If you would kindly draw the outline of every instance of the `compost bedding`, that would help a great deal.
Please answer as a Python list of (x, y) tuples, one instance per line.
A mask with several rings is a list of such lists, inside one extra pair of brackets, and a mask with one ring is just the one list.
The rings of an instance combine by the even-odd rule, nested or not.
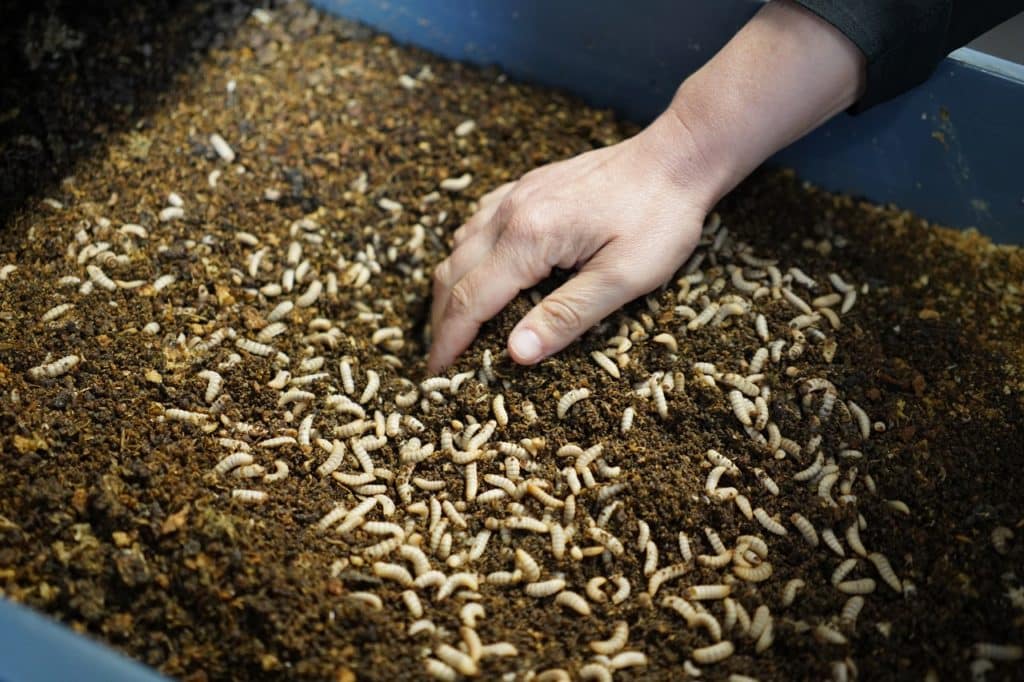
[[(424, 658), (444, 642), (458, 647), (461, 605), (478, 598), (487, 613), (475, 626), (483, 642), (510, 641), (519, 655), (481, 660), (482, 678), (559, 668), (574, 672), (595, 658), (587, 642), (608, 637), (616, 620), (629, 623), (628, 650), (645, 652), (648, 665), (617, 670), (616, 679), (680, 679), (693, 649), (713, 642), (661, 602), (694, 584), (721, 582), (729, 570), (697, 566), (647, 599), (638, 521), (646, 521), (664, 566), (681, 561), (676, 533), (686, 531), (696, 553), (712, 554), (703, 529), (713, 527), (729, 546), (743, 533), (764, 537), (775, 573), (764, 583), (735, 582), (732, 596), (751, 613), (764, 602), (773, 616), (774, 644), (761, 654), (734, 626), (735, 655), (702, 669), (709, 680), (740, 673), (763, 679), (822, 679), (848, 660), (863, 679), (967, 678), (978, 641), (1020, 645), (1024, 619), (1024, 521), (1020, 476), (1024, 435), (1024, 257), (1018, 248), (996, 246), (977, 234), (936, 227), (909, 213), (819, 191), (787, 173), (758, 173), (717, 208), (728, 235), (701, 245), (710, 284), (736, 256), (742, 249), (814, 277), (818, 293), (792, 287), (806, 299), (830, 291), (829, 272), (858, 287), (858, 300), (835, 331), (823, 320), (801, 356), (765, 366), (774, 418), (786, 436), (806, 445), (814, 422), (802, 415), (800, 384), (806, 377), (828, 377), (840, 395), (834, 416), (821, 425), (826, 455), (856, 446), (864, 459), (838, 462), (844, 477), (856, 465), (855, 497), (834, 507), (791, 476), (814, 460), (807, 454), (777, 459), (743, 430), (726, 400), (727, 386), (709, 387), (692, 366), (700, 360), (740, 373), (763, 342), (754, 333), (753, 312), (766, 314), (774, 337), (788, 339), (785, 321), (798, 313), (772, 295), (755, 302), (754, 311), (693, 332), (676, 312), (678, 284), (635, 302), (563, 352), (533, 368), (517, 367), (502, 353), (509, 329), (531, 304), (525, 293), (489, 324), (448, 375), (478, 368), (489, 350), (496, 378), (469, 378), (457, 395), (405, 409), (426, 427), (417, 437), (436, 444), (445, 426), (490, 420), (492, 396), (503, 393), (511, 420), (491, 440), (547, 439), (522, 474), (550, 479), (563, 499), (561, 445), (600, 443), (626, 489), (601, 501), (587, 488), (578, 497), (580, 519), (620, 500), (606, 526), (626, 547), (622, 555), (555, 561), (545, 534), (495, 532), (481, 558), (456, 570), (485, 574), (514, 568), (513, 547), (527, 549), (547, 578), (559, 572), (576, 592), (593, 576), (625, 575), (633, 593), (622, 604), (593, 603), (590, 617), (493, 583), (437, 601), (434, 588), (417, 590), (435, 630), (411, 636), (401, 585), (379, 578), (358, 553), (380, 538), (320, 531), (316, 523), (339, 502), (351, 509), (361, 497), (317, 470), (327, 455), (314, 441), (353, 418), (324, 407), (322, 395), (340, 393), (339, 360), (350, 358), (360, 395), (372, 369), (382, 384), (366, 410), (393, 411), (395, 395), (423, 380), (431, 273), (480, 194), (539, 165), (620, 140), (635, 129), (559, 93), (509, 81), (499, 73), (444, 61), (295, 3), (245, 16), (210, 50), (197, 53), (153, 101), (106, 131), (60, 182), (11, 211), (0, 237), (0, 265), (17, 265), (0, 284), (0, 591), (179, 679), (409, 679), (425, 677)], [(854, 575), (878, 580), (853, 630), (835, 621), (845, 599), (828, 581), (840, 557), (807, 545), (788, 520), (794, 511), (839, 535), (862, 513), (864, 545), (886, 555), (903, 583), (898, 594), (862, 559)], [(267, 342), (290, 356), (290, 362), (208, 342), (218, 328), (254, 340), (273, 307), (333, 271), (340, 285), (286, 316), (287, 332)], [(268, 381), (310, 356), (308, 323), (319, 316), (332, 328), (311, 351), (326, 358), (315, 404), (303, 414), (287, 413)], [(782, 538), (704, 493), (711, 447), (733, 459), (741, 474), (723, 479), (788, 527)], [(227, 453), (221, 436), (248, 442), (258, 464), (283, 459), (291, 474), (277, 484), (210, 473)], [(439, 448), (415, 473), (445, 482), (444, 494), (414, 489), (413, 500), (462, 499), (463, 473)], [(300, 241), (312, 273), (291, 292), (268, 297), (257, 290), (281, 279), (291, 241)], [(630, 360), (616, 380), (590, 358), (632, 319)], [(664, 419), (638, 391), (656, 370), (678, 377)], [(503, 509), (469, 503), (451, 551), (455, 554)], [(291, 434), (310, 411), (316, 415), (313, 446), (260, 449), (261, 439)], [(197, 373), (220, 366), (226, 399), (211, 407)], [(83, 360), (63, 376), (34, 378), (29, 368), (72, 354)], [(371, 453), (376, 465), (399, 473), (398, 451), (409, 432)], [(593, 392), (559, 421), (554, 409), (560, 395), (582, 386)], [(145, 280), (141, 287), (107, 290), (86, 273), (90, 263), (120, 281)], [(844, 401), (855, 400), (880, 427), (863, 439)], [(847, 644), (820, 643), (807, 629), (826, 622), (847, 634)], [(996, 661), (987, 679), (1022, 679), (1021, 663)], [(779, 603), (784, 582), (799, 577), (808, 583), (791, 607)], [(402, 343), (372, 345), (372, 332), (391, 325), (403, 330)], [(234, 487), (264, 490), (267, 502), (251, 506), (231, 498)], [(473, 182), (462, 192), (438, 191), (440, 180), (469, 172)], [(173, 408), (212, 414), (199, 426), (167, 418)], [(172, 191), (183, 199), (183, 218), (160, 221)], [(219, 157), (209, 140), (222, 134), (238, 156), (232, 164)], [(759, 484), (752, 468), (763, 468), (783, 489), (776, 497)], [(362, 287), (346, 281), (360, 262), (374, 271)], [(103, 241), (124, 258), (79, 255)], [(619, 418), (629, 405), (638, 411), (632, 430), (621, 435)], [(1015, 532), (999, 553), (990, 538), (998, 526)], [(392, 520), (408, 520), (393, 481), (382, 480), (399, 507)], [(349, 597), (354, 591), (378, 594), (382, 610)], [(505, 471), (501, 455), (480, 465), (480, 475)], [(526, 494), (523, 513), (541, 518), (545, 507)], [(61, 302), (75, 306), (51, 322), (40, 318)], [(676, 352), (650, 339), (661, 332), (675, 335)], [(255, 276), (248, 273), (252, 253), (268, 248)], [(148, 239), (120, 232), (125, 222), (143, 227)], [(530, 425), (521, 407), (528, 398), (540, 417)], [(581, 528), (568, 544), (594, 547)], [(176, 277), (165, 289), (152, 286), (161, 274)], [(466, 119), (476, 121), (468, 135), (453, 132)], [(381, 209), (381, 198), (401, 203), (401, 211)], [(340, 470), (359, 472), (350, 453)], [(904, 501), (907, 516), (884, 501)]]

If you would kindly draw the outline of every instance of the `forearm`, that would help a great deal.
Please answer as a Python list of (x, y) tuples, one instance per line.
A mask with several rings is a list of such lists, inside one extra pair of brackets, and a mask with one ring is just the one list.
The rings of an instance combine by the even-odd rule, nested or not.
[(669, 109), (653, 126), (674, 127), (688, 140), (683, 146), (690, 158), (678, 160), (690, 175), (695, 163), (699, 165), (712, 201), (716, 201), (776, 151), (793, 142), (854, 103), (864, 87), (865, 61), (857, 47), (834, 27), (796, 4), (783, 0), (767, 4), (720, 52), (681, 85)]

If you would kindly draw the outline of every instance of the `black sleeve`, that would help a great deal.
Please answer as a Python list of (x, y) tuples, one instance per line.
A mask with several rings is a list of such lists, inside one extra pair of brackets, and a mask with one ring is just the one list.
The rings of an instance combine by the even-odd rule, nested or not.
[(860, 100), (851, 108), (851, 112), (857, 113), (896, 96), (926, 80), (940, 61), (950, 52), (964, 45), (990, 28), (1024, 10), (1024, 0), (794, 0), (799, 4), (831, 24), (850, 39), (865, 55), (867, 62), (866, 90)]

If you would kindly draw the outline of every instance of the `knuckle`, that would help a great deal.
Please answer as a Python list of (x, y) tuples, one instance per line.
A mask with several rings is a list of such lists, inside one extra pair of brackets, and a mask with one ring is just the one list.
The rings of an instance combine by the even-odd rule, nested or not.
[(521, 204), (511, 196), (502, 206), (506, 213), (505, 222), (505, 230), (512, 238), (533, 240), (543, 233), (543, 221), (539, 211), (534, 206)]
[(553, 294), (544, 299), (539, 306), (546, 325), (557, 334), (570, 334), (574, 336), (580, 332), (582, 327), (582, 319), (580, 315), (578, 306), (560, 296)]
[(472, 311), (472, 297), (470, 292), (465, 284), (460, 282), (451, 289), (450, 295), (445, 313), (445, 318), (462, 318), (470, 315)]
[(451, 268), (451, 264), (450, 259), (446, 259), (439, 264), (435, 269), (433, 275), (433, 280), (435, 285), (441, 287), (446, 287), (450, 286)]
[(617, 269), (609, 272), (607, 276), (609, 287), (620, 291), (632, 297), (643, 295), (653, 289), (658, 285), (652, 283), (651, 279), (650, 272), (643, 270)]

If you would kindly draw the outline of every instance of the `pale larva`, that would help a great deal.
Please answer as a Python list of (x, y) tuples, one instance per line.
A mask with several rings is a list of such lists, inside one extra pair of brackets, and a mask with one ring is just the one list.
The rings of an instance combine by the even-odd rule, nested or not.
[(1009, 552), (1008, 545), (1009, 541), (1015, 536), (1011, 529), (1004, 526), (998, 526), (991, 531), (990, 537), (993, 547), (998, 554), (1005, 555)]
[(784, 536), (788, 534), (784, 526), (773, 518), (762, 508), (758, 506), (753, 512), (754, 517), (765, 530), (777, 535)]
[(645, 546), (645, 560), (643, 568), (643, 574), (648, 577), (657, 570), (658, 558), (658, 552), (656, 544), (652, 541), (648, 541)]
[(286, 479), (289, 474), (289, 468), (286, 462), (279, 459), (274, 461), (275, 471), (271, 473), (267, 473), (263, 478), (264, 482), (272, 484)]
[(243, 452), (237, 452), (229, 455), (220, 460), (213, 470), (215, 474), (221, 475), (238, 467), (248, 465), (253, 463), (254, 459), (250, 454)]
[(853, 522), (847, 530), (846, 535), (847, 542), (853, 551), (857, 554), (863, 557), (867, 557), (867, 551), (861, 540), (859, 532), (859, 526), (857, 522)]
[(851, 558), (840, 562), (832, 573), (830, 580), (833, 586), (836, 586), (844, 581), (851, 571), (857, 566), (858, 562), (857, 558)]
[(684, 593), (687, 599), (699, 601), (702, 600), (718, 600), (730, 596), (732, 589), (731, 585), (719, 584), (710, 585), (706, 584), (689, 586)]
[(770, 335), (766, 317), (762, 314), (758, 314), (755, 318), (755, 330), (759, 338), (766, 343), (770, 340)]
[(406, 544), (399, 547), (399, 553), (402, 558), (408, 561), (412, 564), (414, 573), (418, 577), (428, 573), (431, 569), (429, 560), (426, 554), (418, 547)]
[(818, 285), (816, 281), (807, 275), (800, 269), (796, 267), (791, 267), (787, 272), (794, 282), (812, 291), (816, 290)]
[(826, 528), (822, 530), (821, 536), (827, 546), (836, 554), (841, 557), (845, 557), (845, 551), (835, 534), (831, 528)]
[(193, 425), (200, 425), (205, 423), (210, 415), (174, 408), (169, 408), (164, 410), (164, 417), (169, 420), (184, 422)]
[(742, 580), (749, 582), (763, 582), (772, 576), (773, 572), (773, 565), (768, 562), (764, 562), (759, 565), (754, 567), (739, 565), (733, 566), (733, 573)]
[(587, 536), (602, 545), (615, 556), (621, 556), (625, 553), (625, 548), (620, 540), (609, 532), (596, 526), (591, 526), (586, 533)]
[(610, 656), (618, 652), (625, 646), (628, 641), (629, 633), (629, 627), (627, 621), (617, 621), (614, 626), (613, 633), (608, 639), (592, 641), (589, 644), (590, 649), (598, 654)]
[(609, 661), (608, 665), (614, 670), (622, 669), (630, 667), (637, 667), (646, 666), (648, 662), (646, 655), (638, 651), (626, 651), (616, 655)]
[(848, 643), (848, 639), (842, 633), (827, 625), (823, 624), (819, 624), (812, 632), (814, 638), (821, 644), (844, 645)]
[(735, 373), (725, 373), (718, 379), (728, 385), (736, 389), (745, 395), (751, 397), (757, 397), (760, 393), (760, 388), (754, 383), (745, 377)]
[[(423, 613), (422, 605), (418, 596), (413, 590), (406, 590), (401, 593), (402, 599), (413, 618), (418, 618), (422, 617)], [(375, 565), (375, 572), (376, 570), (376, 563)]]
[(158, 219), (162, 222), (166, 222), (183, 218), (185, 214), (183, 207), (173, 206), (169, 206), (161, 210), (158, 214)]
[(172, 284), (176, 281), (176, 276), (171, 274), (168, 274), (157, 277), (154, 281), (152, 285), (153, 290), (158, 292), (161, 291)]
[(870, 419), (865, 411), (861, 407), (851, 400), (847, 400), (847, 405), (850, 411), (854, 416), (858, 426), (861, 436), (864, 440), (868, 439), (871, 433), (871, 424)]
[(635, 415), (635, 410), (631, 405), (630, 407), (625, 408), (623, 412), (620, 424), (620, 433), (625, 434), (631, 430)]
[(78, 365), (81, 361), (81, 357), (77, 355), (67, 355), (53, 362), (30, 368), (27, 373), (30, 379), (38, 381), (49, 378), (55, 378), (65, 374)]
[(278, 448), (287, 445), (296, 445), (297, 443), (296, 439), (291, 436), (280, 436), (260, 441), (256, 446), (269, 449), (272, 448)]
[(754, 472), (756, 477), (770, 494), (777, 496), (780, 491), (778, 486), (772, 478), (763, 470), (759, 468), (754, 468)]
[(807, 315), (813, 314), (813, 309), (809, 304), (788, 288), (783, 288), (782, 291), (783, 296), (792, 307), (801, 313)]
[(585, 616), (591, 615), (591, 608), (586, 599), (577, 593), (570, 591), (560, 591), (554, 601), (555, 604), (573, 611), (580, 615)]
[(327, 476), (335, 471), (342, 463), (346, 450), (343, 442), (334, 439), (331, 452), (327, 459), (318, 467), (317, 472), (321, 477)]
[(731, 641), (725, 640), (713, 645), (705, 647), (697, 648), (692, 651), (692, 657), (695, 662), (701, 664), (712, 664), (720, 662), (731, 656), (735, 652), (735, 647)]
[(757, 608), (751, 621), (750, 627), (747, 632), (747, 636), (751, 639), (757, 640), (762, 634), (771, 625), (771, 616), (770, 611), (766, 605), (762, 604)]
[(480, 658), (497, 657), (512, 657), (518, 655), (518, 649), (510, 642), (501, 641), (482, 646), (480, 649)]
[(318, 521), (317, 526), (320, 530), (325, 530), (341, 520), (348, 512), (347, 507), (343, 504), (339, 503), (330, 511), (326, 514)]
[(812, 523), (805, 517), (798, 513), (793, 513), (790, 518), (791, 521), (801, 535), (808, 544), (815, 547), (819, 545), (819, 540), (818, 535)]
[(600, 368), (604, 370), (613, 377), (617, 379), (621, 376), (619, 368), (606, 354), (600, 351), (594, 351), (590, 354), (592, 358)]
[(861, 578), (863, 579), (850, 580), (841, 582), (836, 585), (836, 589), (845, 594), (856, 595), (868, 594), (874, 592), (876, 585), (875, 581), (870, 578)]
[(753, 511), (748, 498), (743, 495), (737, 495), (734, 499), (736, 506), (745, 517), (749, 520), (753, 520)]
[(334, 409), (336, 412), (350, 414), (361, 420), (366, 417), (366, 411), (361, 405), (342, 394), (332, 394), (327, 397), (325, 401), (328, 407)]
[(544, 581), (527, 583), (523, 591), (529, 596), (537, 598), (541, 598), (551, 596), (563, 590), (566, 584), (564, 580), (559, 578)]
[(803, 470), (799, 471), (793, 475), (793, 479), (800, 482), (809, 481), (816, 477), (823, 467), (824, 465), (824, 457), (823, 453), (819, 451), (813, 463)]
[(714, 317), (718, 311), (720, 306), (719, 302), (709, 302), (707, 306), (692, 320), (688, 321), (687, 328), (690, 331), (695, 331), (707, 325)]
[(509, 417), (505, 405), (504, 395), (499, 393), (494, 398), (492, 402), (492, 410), (498, 425), (504, 428), (509, 424)]
[(716, 554), (722, 554), (726, 553), (727, 549), (715, 530), (709, 527), (705, 527), (704, 531), (709, 543)]
[(465, 173), (458, 177), (449, 177), (442, 180), (439, 184), (440, 189), (453, 192), (459, 192), (467, 188), (472, 183), (472, 175), (469, 173)]
[(529, 582), (536, 582), (540, 576), (540, 567), (530, 554), (521, 548), (515, 549), (515, 558), (517, 569), (521, 571), (524, 578)]
[(228, 163), (234, 163), (236, 156), (235, 152), (222, 136), (217, 133), (212, 133), (209, 138), (210, 143), (217, 155), (223, 160)]
[(600, 663), (589, 663), (581, 666), (577, 672), (579, 679), (585, 682), (613, 682), (613, 676), (610, 670), (604, 665)]
[(854, 595), (847, 600), (841, 610), (840, 615), (840, 622), (845, 626), (851, 629), (855, 629), (857, 618), (863, 607), (865, 602), (863, 597), (859, 595)]
[(380, 386), (380, 378), (378, 373), (373, 370), (366, 370), (367, 384), (358, 400), (359, 404), (365, 404), (370, 402), (376, 395)]
[(531, 482), (527, 484), (527, 492), (538, 500), (545, 506), (550, 508), (559, 509), (564, 506), (564, 502), (548, 493), (535, 483)]
[(596, 603), (603, 603), (607, 601), (608, 597), (603, 591), (601, 587), (609, 581), (605, 577), (601, 576), (596, 576), (588, 581), (585, 586), (585, 593), (590, 600)]
[(41, 322), (46, 323), (55, 320), (70, 310), (74, 308), (74, 304), (68, 303), (64, 303), (55, 306), (46, 311), (41, 318)]
[(569, 410), (579, 401), (589, 398), (591, 394), (589, 389), (585, 388), (580, 388), (571, 390), (564, 394), (558, 401), (556, 410), (558, 418), (564, 420), (567, 416)]
[(751, 426), (753, 423), (750, 416), (754, 409), (754, 405), (738, 390), (731, 390), (728, 394), (728, 399), (734, 414), (741, 423), (746, 426)]
[(646, 521), (642, 520), (638, 520), (637, 524), (638, 526), (638, 532), (637, 547), (641, 550), (645, 549), (648, 541), (650, 540), (650, 528)]
[(709, 498), (724, 501), (736, 495), (736, 488), (724, 488), (720, 490), (718, 487), (721, 476), (727, 473), (727, 468), (724, 466), (715, 466), (709, 473), (705, 482), (705, 491)]
[(212, 403), (216, 398), (222, 387), (223, 379), (217, 372), (210, 370), (203, 370), (197, 374), (197, 377), (208, 382), (204, 398), (207, 403)]
[(680, 531), (678, 535), (678, 542), (680, 553), (684, 562), (692, 561), (693, 556), (688, 537), (685, 532)]
[(653, 598), (663, 583), (674, 580), (688, 573), (694, 567), (689, 563), (678, 563), (667, 566), (656, 571), (651, 575), (648, 581), (648, 595)]
[(616, 586), (616, 590), (610, 597), (612, 603), (617, 605), (622, 603), (628, 599), (631, 593), (631, 586), (629, 580), (623, 576), (618, 575), (611, 578), (611, 582)]
[(883, 554), (876, 552), (867, 554), (867, 558), (875, 567), (880, 577), (895, 591), (899, 593), (903, 591), (903, 584), (895, 573), (888, 560)]
[(796, 598), (798, 591), (807, 585), (804, 580), (797, 578), (787, 581), (783, 589), (781, 601), (784, 607), (788, 607), (792, 605)]
[(280, 322), (272, 322), (258, 332), (256, 340), (262, 343), (268, 343), (287, 330), (287, 324)]
[(236, 347), (248, 353), (263, 357), (267, 357), (273, 355), (277, 350), (271, 345), (261, 343), (245, 338), (237, 338), (235, 344)]
[(234, 489), (232, 492), (232, 498), (244, 504), (259, 504), (265, 502), (268, 496), (266, 492), (262, 491), (246, 489)]
[(857, 295), (856, 289), (852, 289), (845, 293), (840, 310), (841, 315), (849, 312), (856, 303)]
[(656, 409), (660, 417), (664, 419), (668, 417), (668, 408), (665, 393), (661, 382), (653, 375), (650, 380), (650, 389), (652, 394)]

